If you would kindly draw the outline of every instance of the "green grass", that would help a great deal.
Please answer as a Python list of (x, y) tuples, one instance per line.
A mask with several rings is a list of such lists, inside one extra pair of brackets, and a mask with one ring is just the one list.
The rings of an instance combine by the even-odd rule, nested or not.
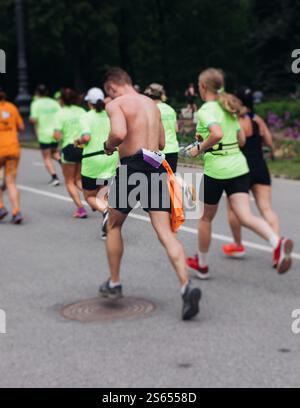
[(22, 148), (28, 148), (35, 149), (39, 149), (39, 143), (36, 141), (21, 141), (21, 144)]
[(295, 157), (297, 158), (289, 159), (276, 159), (278, 160), (268, 162), (269, 167), (271, 172), (273, 176), (280, 177), (284, 177), (289, 179), (300, 180), (300, 157)]

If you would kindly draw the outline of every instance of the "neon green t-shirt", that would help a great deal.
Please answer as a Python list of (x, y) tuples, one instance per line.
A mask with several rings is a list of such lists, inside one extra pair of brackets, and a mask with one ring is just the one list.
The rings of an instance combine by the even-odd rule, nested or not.
[(179, 144), (177, 138), (176, 128), (177, 124), (177, 115), (174, 109), (166, 103), (161, 102), (157, 104), (157, 105), (161, 113), (161, 118), (165, 133), (165, 148), (162, 152), (166, 154), (175, 153), (179, 153)]
[(37, 132), (37, 136), (40, 143), (48, 144), (56, 142), (53, 136), (54, 131), (56, 114), (60, 111), (61, 107), (54, 99), (47, 97), (38, 97), (31, 103), (30, 112), (30, 118), (35, 120), (37, 123), (36, 128)]
[(75, 105), (70, 106), (65, 106), (56, 114), (55, 130), (61, 131), (62, 135), (61, 145), (62, 149), (68, 145), (73, 144), (75, 140), (79, 138), (81, 134), (81, 127), (80, 122), (81, 118), (86, 112), (84, 109)]
[[(81, 118), (81, 135), (86, 134), (90, 135), (91, 139), (84, 149), (83, 155), (97, 152), (103, 149), (103, 144), (108, 138), (110, 130), (110, 121), (106, 111), (98, 112), (91, 110), (83, 115)], [(83, 176), (95, 179), (101, 179), (105, 180), (115, 176), (116, 170), (119, 163), (119, 155), (117, 152), (110, 156), (102, 155), (93, 156), (82, 160), (82, 168), (81, 173)]]
[[(215, 124), (219, 124), (222, 129), (224, 136), (221, 141), (224, 145), (238, 143), (238, 133), (241, 129), (237, 118), (224, 110), (217, 101), (212, 101), (204, 104), (197, 113), (198, 120), (197, 131), (205, 141), (210, 136), (210, 127)], [(204, 155), (204, 174), (215, 179), (225, 180), (238, 177), (249, 173), (249, 168), (245, 157), (238, 147), (231, 149), (224, 149), (222, 152), (214, 153), (209, 152)]]

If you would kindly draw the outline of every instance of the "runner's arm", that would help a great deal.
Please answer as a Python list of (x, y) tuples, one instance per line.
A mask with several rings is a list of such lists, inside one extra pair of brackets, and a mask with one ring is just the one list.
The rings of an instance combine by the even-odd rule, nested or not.
[(53, 136), (56, 141), (60, 141), (62, 138), (62, 132), (58, 130), (56, 130), (55, 129), (54, 134)]
[(160, 119), (160, 127), (159, 144), (159, 150), (164, 150), (165, 146), (165, 133), (163, 125)]
[(118, 103), (115, 102), (117, 101), (113, 101), (106, 106), (106, 111), (110, 119), (111, 129), (108, 139), (105, 145), (107, 151), (113, 152), (121, 144), (122, 144), (127, 134), (127, 128), (126, 119), (122, 110)]
[(91, 140), (91, 138), (92, 138), (88, 119), (88, 113), (86, 113), (82, 115), (80, 119), (80, 137), (75, 140), (74, 145), (77, 147), (83, 146), (88, 144)]
[(85, 145), (89, 143), (91, 139), (91, 135), (86, 133), (87, 134), (83, 134), (80, 138), (76, 139), (74, 143), (76, 147), (77, 146), (80, 146)]
[(36, 105), (36, 102), (32, 102), (30, 106), (30, 115), (29, 120), (32, 125), (36, 126), (38, 122), (38, 113)]
[(269, 147), (273, 150), (274, 150), (273, 138), (271, 133), (268, 127), (265, 122), (260, 116), (256, 115), (255, 117), (255, 121), (258, 123), (260, 131), (260, 134), (264, 141), (265, 145)]
[(223, 131), (220, 125), (216, 124), (212, 124), (209, 128), (210, 134), (208, 138), (201, 144), (201, 147), (200, 152), (203, 152), (211, 148), (220, 142), (224, 136)]
[[(189, 153), (192, 157), (196, 157), (198, 156), (207, 150), (208, 150), (220, 142), (224, 136), (222, 129), (219, 124), (212, 124), (209, 128), (210, 132), (210, 136), (204, 141), (201, 144), (197, 145), (190, 150)], [(201, 136), (198, 132), (196, 135), (196, 139), (198, 140), (202, 137)]]
[(14, 107), (14, 111), (15, 121), (17, 129), (19, 132), (23, 132), (25, 129), (25, 125), (22, 117), (17, 107)]
[(57, 113), (55, 119), (54, 127), (54, 131), (53, 136), (55, 140), (59, 142), (63, 137), (63, 131), (62, 133), (63, 128), (63, 124), (62, 119), (60, 113)]
[(238, 132), (238, 143), (240, 148), (244, 147), (246, 143), (246, 136), (245, 132), (242, 127), (241, 128)]

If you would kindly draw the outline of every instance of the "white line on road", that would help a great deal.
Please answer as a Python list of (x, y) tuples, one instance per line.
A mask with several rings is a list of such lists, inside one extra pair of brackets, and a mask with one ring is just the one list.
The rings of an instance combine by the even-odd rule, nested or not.
[[(30, 187), (26, 186), (19, 185), (20, 190), (38, 195), (52, 198), (67, 202), (72, 202), (71, 198), (61, 195)], [(243, 241), (243, 243), (246, 247), (268, 253), (272, 253), (272, 249), (265, 245), (258, 244), (251, 242), (247, 241)], [(232, 242), (232, 238), (224, 235), (216, 234), (212, 234), (213, 239), (220, 241), (227, 242)], [(135, 214), (130, 214), (130, 217), (134, 219), (146, 222), (150, 222), (150, 218), (141, 215)], [(198, 231), (192, 228), (183, 226), (180, 231), (196, 235), (197, 235)], [(294, 259), (300, 260), (300, 254), (294, 253), (293, 256)], [(84, 204), (85, 206), (89, 206), (85, 201)]]

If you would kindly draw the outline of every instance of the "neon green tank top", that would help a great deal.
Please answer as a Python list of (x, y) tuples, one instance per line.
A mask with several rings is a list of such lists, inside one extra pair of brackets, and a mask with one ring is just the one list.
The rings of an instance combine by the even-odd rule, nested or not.
[[(107, 140), (110, 130), (110, 123), (108, 115), (105, 111), (98, 113), (93, 109), (89, 112), (84, 114), (81, 119), (81, 135), (85, 134), (89, 134), (91, 138), (90, 142), (84, 147), (83, 155), (103, 150), (103, 143)], [(81, 172), (83, 176), (96, 179), (108, 179), (114, 176), (116, 172), (116, 169), (119, 163), (119, 154), (115, 152), (112, 156), (102, 155), (93, 156), (82, 160), (82, 168)]]
[(176, 128), (177, 124), (177, 116), (175, 111), (172, 107), (165, 103), (160, 102), (157, 105), (161, 113), (161, 118), (165, 133), (165, 140), (166, 138), (165, 148), (162, 152), (166, 154), (173, 153), (179, 153), (179, 144), (177, 138)]
[[(224, 110), (217, 101), (212, 101), (204, 104), (197, 113), (198, 120), (197, 131), (205, 141), (210, 136), (210, 127), (214, 124), (218, 124), (222, 129), (224, 136), (220, 143), (230, 145), (238, 142), (238, 133), (240, 130), (240, 126), (237, 118)], [(218, 154), (209, 152), (204, 155), (204, 174), (215, 179), (225, 180), (238, 177), (249, 173), (249, 168), (245, 157), (238, 147), (234, 149), (222, 150), (222, 154)]]

